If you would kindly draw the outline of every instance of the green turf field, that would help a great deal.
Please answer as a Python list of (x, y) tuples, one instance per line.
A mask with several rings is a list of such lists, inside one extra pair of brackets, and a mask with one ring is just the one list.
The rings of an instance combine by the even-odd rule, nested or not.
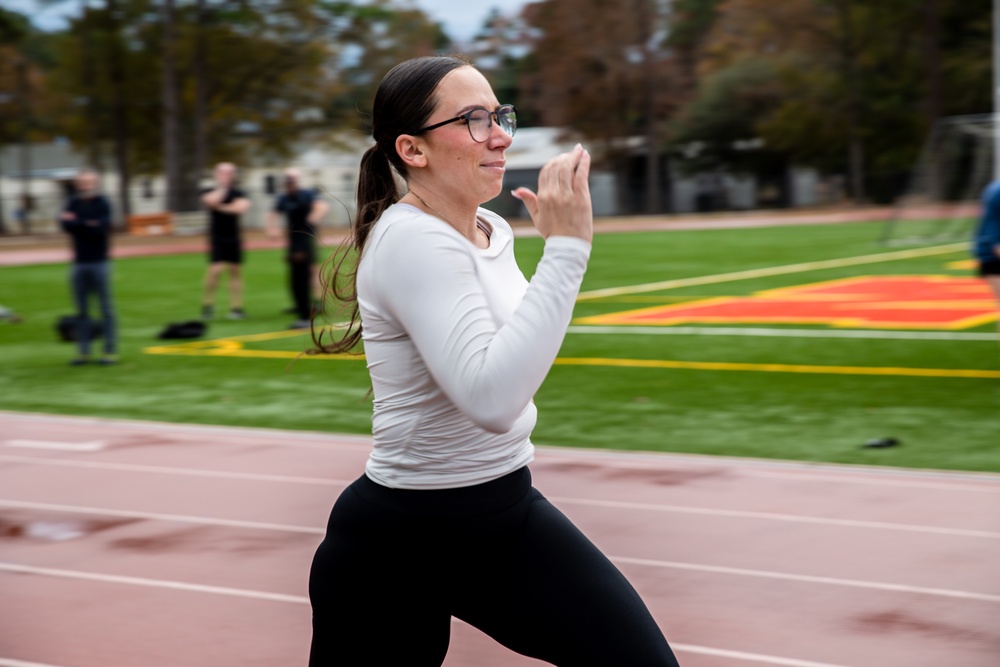
[[(857, 224), (598, 235), (573, 326), (556, 364), (536, 399), (540, 412), (535, 443), (937, 468), (1000, 471), (1000, 354), (994, 313), (956, 328), (897, 327), (790, 322), (720, 321), (634, 326), (586, 324), (590, 317), (722, 297), (750, 297), (763, 291), (869, 276), (971, 276), (964, 244), (907, 249), (878, 246), (879, 224)], [(204, 255), (198, 254), (115, 260), (115, 288), (120, 321), (122, 363), (116, 367), (68, 367), (74, 346), (58, 341), (52, 325), (58, 316), (71, 313), (65, 264), (2, 268), (0, 302), (25, 316), (23, 324), (0, 323), (0, 409), (197, 423), (367, 433), (370, 425), (369, 383), (362, 359), (293, 358), (308, 345), (308, 336), (285, 331), (293, 316), (280, 312), (290, 303), (279, 251), (250, 252), (246, 270), (246, 321), (214, 320), (205, 339), (195, 344), (156, 340), (165, 324), (198, 316)], [(521, 239), (516, 244), (522, 269), (530, 275), (542, 249), (539, 239)], [(886, 450), (861, 448), (867, 440), (892, 436), (903, 444)], [(225, 312), (225, 291), (220, 287), (217, 311)]]

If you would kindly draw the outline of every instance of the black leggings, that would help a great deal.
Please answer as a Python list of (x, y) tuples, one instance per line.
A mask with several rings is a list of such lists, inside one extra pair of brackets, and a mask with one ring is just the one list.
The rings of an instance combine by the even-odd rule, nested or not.
[(515, 652), (562, 666), (676, 667), (678, 663), (649, 610), (623, 575), (569, 520), (532, 487), (530, 473), (525, 467), (496, 480), (472, 487), (430, 491), (388, 489), (363, 476), (344, 491), (333, 508), (325, 538), (314, 557), (309, 586), (313, 612), (313, 633), (310, 667), (385, 665), (416, 667), (441, 666), (448, 648), (452, 616), (471, 624)]

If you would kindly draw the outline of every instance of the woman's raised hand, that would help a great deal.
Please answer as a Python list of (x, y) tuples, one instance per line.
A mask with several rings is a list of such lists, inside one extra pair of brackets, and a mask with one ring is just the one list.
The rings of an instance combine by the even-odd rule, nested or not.
[(518, 188), (510, 193), (525, 204), (534, 225), (544, 239), (554, 235), (578, 237), (590, 242), (593, 235), (593, 214), (588, 180), (591, 161), (590, 154), (578, 143), (572, 151), (557, 156), (544, 165), (539, 174), (538, 194), (527, 188)]

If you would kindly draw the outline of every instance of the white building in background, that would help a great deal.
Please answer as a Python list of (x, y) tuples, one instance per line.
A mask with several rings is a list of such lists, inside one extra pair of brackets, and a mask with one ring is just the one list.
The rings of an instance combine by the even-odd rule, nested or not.
[[(243, 220), (246, 228), (261, 228), (281, 186), (281, 171), (293, 165), (303, 172), (305, 186), (317, 189), (331, 205), (324, 226), (347, 227), (354, 216), (359, 162), (372, 140), (360, 133), (345, 133), (296, 144), (288, 161), (265, 159), (240, 166), (240, 184), (254, 204)], [(65, 141), (29, 145), (30, 156), (26, 161), (20, 146), (9, 146), (0, 151), (0, 200), (6, 231), (25, 232), (22, 220), (27, 214), (32, 232), (47, 233), (59, 231), (55, 221), (70, 191), (74, 173), (86, 165), (86, 159)], [(670, 165), (665, 173), (664, 203), (672, 215), (711, 210), (750, 210), (766, 206), (770, 199), (767, 189), (754, 176), (723, 173), (685, 175)], [(522, 186), (536, 189), (539, 170), (551, 157), (570, 150), (578, 140), (556, 128), (521, 128), (507, 154), (507, 172), (502, 193), (485, 206), (510, 219), (529, 217), (521, 202), (510, 195), (510, 190)], [(827, 204), (832, 202), (830, 189), (812, 169), (792, 169), (785, 187), (788, 208)], [(590, 179), (594, 214), (599, 217), (629, 214), (620, 210), (621, 188), (613, 172), (593, 168)], [(130, 187), (130, 203), (132, 214), (163, 213), (165, 184), (162, 176), (135, 176)], [(203, 210), (174, 213), (176, 233), (202, 233), (205, 229), (207, 217)], [(119, 215), (117, 175), (113, 172), (103, 172), (101, 185)], [(625, 183), (631, 197), (636, 198), (635, 184)]]
[[(239, 183), (252, 201), (252, 209), (242, 218), (246, 228), (263, 228), (266, 214), (273, 206), (275, 195), (280, 191), (282, 171), (287, 167), (296, 166), (303, 172), (304, 186), (318, 189), (331, 205), (324, 226), (348, 226), (355, 207), (355, 193), (360, 157), (370, 144), (369, 140), (356, 137), (338, 137), (336, 145), (326, 146), (320, 142), (300, 144), (294, 152), (296, 156), (286, 162), (277, 160), (239, 165)], [(49, 233), (58, 231), (56, 219), (72, 189), (72, 181), (78, 170), (88, 165), (86, 159), (66, 142), (29, 145), (30, 160), (22, 160), (20, 147), (7, 147), (0, 152), (0, 204), (3, 208), (3, 220), (8, 231), (26, 232), (22, 219), (27, 215), (32, 233)], [(165, 179), (161, 175), (149, 176), (138, 175), (131, 179), (129, 202), (132, 214), (151, 214), (164, 212)], [(205, 229), (208, 215), (202, 210), (174, 212), (175, 231), (182, 233), (202, 233)], [(112, 170), (101, 170), (101, 189), (111, 200), (117, 223), (121, 224), (117, 174)]]

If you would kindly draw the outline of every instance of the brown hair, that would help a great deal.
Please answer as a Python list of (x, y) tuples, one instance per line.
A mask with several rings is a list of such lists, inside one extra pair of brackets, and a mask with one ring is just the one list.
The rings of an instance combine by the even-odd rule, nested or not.
[(339, 353), (351, 351), (361, 340), (362, 334), (356, 287), (357, 266), (372, 228), (387, 208), (396, 203), (401, 197), (394, 178), (393, 169), (405, 180), (407, 176), (406, 166), (396, 152), (395, 142), (400, 135), (414, 133), (425, 125), (437, 103), (434, 93), (441, 80), (451, 71), (471, 64), (467, 59), (456, 56), (438, 56), (411, 59), (398, 64), (383, 77), (375, 94), (372, 112), (372, 135), (376, 143), (366, 151), (361, 159), (357, 192), (357, 210), (348, 243), (341, 245), (325, 264), (323, 274), (333, 273), (324, 285), (324, 301), (331, 293), (335, 300), (349, 305), (351, 311), (349, 329), (341, 339), (323, 343), (323, 329), (317, 333), (314, 316), (312, 323), (312, 337), (315, 348), (310, 353)]

